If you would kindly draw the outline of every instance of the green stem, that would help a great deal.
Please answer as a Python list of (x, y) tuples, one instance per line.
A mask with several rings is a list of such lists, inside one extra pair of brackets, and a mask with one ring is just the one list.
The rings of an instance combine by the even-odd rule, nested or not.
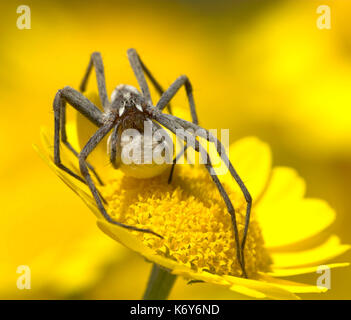
[(162, 268), (158, 265), (154, 263), (148, 282), (147, 287), (145, 291), (143, 299), (146, 300), (166, 300), (173, 286), (177, 276), (171, 274), (167, 270)]

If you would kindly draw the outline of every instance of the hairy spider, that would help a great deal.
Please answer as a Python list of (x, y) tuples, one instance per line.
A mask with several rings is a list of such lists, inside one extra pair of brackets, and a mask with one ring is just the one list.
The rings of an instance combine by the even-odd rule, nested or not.
[[(120, 155), (121, 142), (120, 137), (121, 129), (133, 128), (142, 132), (145, 121), (151, 123), (152, 127), (158, 129), (163, 127), (168, 129), (186, 142), (182, 151), (173, 161), (168, 182), (171, 182), (174, 166), (180, 155), (184, 153), (189, 145), (206, 157), (205, 165), (218, 189), (226, 205), (228, 211), (231, 216), (236, 246), (237, 258), (241, 267), (244, 277), (248, 277), (245, 270), (244, 250), (249, 224), (252, 199), (246, 187), (229, 160), (223, 146), (219, 140), (207, 130), (199, 126), (192, 90), (191, 84), (187, 76), (183, 75), (177, 78), (165, 92), (146, 67), (134, 49), (129, 49), (127, 52), (129, 61), (141, 89), (141, 93), (134, 87), (127, 85), (119, 85), (113, 92), (109, 101), (106, 89), (103, 62), (99, 52), (94, 52), (91, 56), (86, 72), (80, 87), (80, 92), (67, 86), (57, 92), (53, 103), (55, 122), (54, 153), (54, 161), (57, 166), (82, 182), (87, 184), (102, 215), (109, 222), (128, 229), (153, 234), (161, 238), (163, 237), (149, 229), (143, 229), (121, 223), (112, 219), (105, 209), (103, 204), (105, 201), (101, 196), (92, 179), (89, 170), (95, 175), (99, 183), (103, 183), (93, 168), (87, 161), (87, 157), (111, 130), (108, 146), (110, 161), (115, 168), (119, 168), (118, 159)], [(211, 173), (213, 169), (209, 155), (196, 138), (201, 137), (215, 144), (218, 153), (242, 191), (247, 203), (245, 223), (243, 235), (240, 243), (235, 211), (228, 196), (217, 175)], [(66, 101), (98, 127), (97, 131), (79, 153), (68, 143), (66, 132)], [(183, 85), (185, 88), (193, 122), (189, 122), (172, 115), (170, 104), (171, 100)], [(99, 95), (103, 108), (103, 112), (81, 93), (85, 91), (87, 81), (94, 65)], [(61, 163), (60, 154), (60, 142), (66, 145), (78, 158), (82, 178)], [(153, 106), (145, 74), (161, 96), (157, 104)], [(148, 176), (156, 175), (163, 171), (164, 170), (153, 170)], [(167, 107), (170, 114), (161, 112)], [(183, 133), (179, 135), (179, 129), (183, 129)], [(139, 176), (144, 177), (141, 171)], [(196, 130), (196, 134), (190, 132)]]

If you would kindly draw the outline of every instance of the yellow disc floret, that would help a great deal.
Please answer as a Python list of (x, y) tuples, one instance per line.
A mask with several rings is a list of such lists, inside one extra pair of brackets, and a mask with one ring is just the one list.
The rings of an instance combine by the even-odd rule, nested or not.
[[(148, 228), (165, 237), (161, 239), (149, 234), (134, 232), (146, 245), (158, 254), (170, 258), (199, 272), (204, 271), (220, 275), (226, 275), (241, 276), (241, 269), (236, 257), (236, 250), (231, 219), (223, 200), (207, 171), (203, 167), (184, 165), (178, 165), (171, 184), (167, 184), (168, 171), (161, 175), (150, 179), (136, 179), (126, 176), (117, 169), (112, 179), (101, 189), (101, 193), (108, 202), (107, 211), (115, 219), (120, 222), (142, 228)], [(265, 249), (259, 225), (255, 220), (253, 212), (245, 249), (246, 272), (251, 279), (259, 271), (268, 271), (271, 261), (269, 255)], [(242, 195), (228, 186), (224, 185), (235, 208), (240, 238), (243, 232), (246, 204)]]

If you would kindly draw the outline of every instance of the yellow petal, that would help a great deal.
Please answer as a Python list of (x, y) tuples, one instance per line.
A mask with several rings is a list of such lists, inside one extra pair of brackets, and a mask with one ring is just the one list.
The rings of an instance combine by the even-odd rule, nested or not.
[(272, 253), (271, 256), (273, 260), (273, 268), (297, 268), (295, 267), (314, 265), (322, 264), (326, 261), (344, 253), (345, 252), (350, 249), (350, 245), (340, 245), (340, 239), (336, 236), (332, 236), (321, 245), (315, 248), (303, 251), (292, 252), (284, 253)]
[(288, 291), (296, 293), (315, 293), (326, 292), (328, 289), (324, 287), (319, 287), (315, 285), (311, 285), (300, 283), (290, 281), (282, 279), (278, 279), (270, 276), (268, 275), (261, 275), (262, 279), (279, 287)]
[[(272, 157), (271, 151), (269, 145), (261, 141), (255, 137), (246, 137), (237, 141), (230, 146), (229, 155), (230, 160), (252, 196), (254, 202), (259, 199), (267, 184), (271, 173)], [(232, 177), (230, 179), (231, 183), (236, 184)], [(226, 179), (228, 179), (229, 175), (226, 175)]]
[(72, 244), (67, 254), (50, 273), (50, 279), (47, 281), (63, 296), (74, 293), (82, 292), (87, 289), (92, 285), (98, 283), (104, 272), (104, 268), (112, 263), (116, 263), (119, 261), (123, 261), (125, 252), (122, 247), (118, 245), (115, 241), (106, 237), (100, 233), (99, 236), (93, 235), (84, 239), (80, 242)]
[[(148, 260), (160, 265), (174, 273), (192, 279), (196, 279), (228, 287), (231, 290), (256, 298), (291, 299), (299, 298), (291, 292), (321, 292), (315, 286), (311, 286), (290, 282), (277, 280), (266, 274), (261, 276), (259, 280), (237, 278), (232, 276), (221, 276), (204, 272), (195, 272), (190, 268), (170, 259), (156, 254), (144, 244), (131, 232), (125, 229), (109, 223), (99, 218), (97, 224), (107, 234), (127, 247), (141, 254)], [(94, 201), (85, 185), (77, 181), (69, 175), (58, 169), (47, 157), (46, 160), (49, 164), (66, 184), (76, 192), (87, 204), (96, 215), (101, 218), (101, 214), (98, 210)], [(304, 190), (303, 184), (299, 183), (292, 183), (293, 187), (287, 197), (281, 199), (280, 203), (284, 205), (288, 198), (289, 201), (298, 199), (300, 204), (311, 207), (320, 201), (310, 199), (308, 200), (301, 200)], [(274, 256), (275, 268), (282, 268), (282, 256), (278, 254)], [(48, 136), (43, 135), (48, 150), (50, 149)], [(238, 154), (243, 153), (246, 148), (242, 147), (237, 149)], [(274, 198), (274, 187), (271, 195), (269, 192), (267, 199)], [(265, 196), (260, 204), (264, 209), (265, 201)], [(246, 141), (247, 146), (255, 142)], [(306, 253), (304, 263), (309, 259)], [(292, 266), (290, 261), (286, 266)], [(261, 150), (265, 150), (264, 145)], [(267, 164), (270, 160), (264, 162)], [(316, 255), (320, 258), (322, 255)], [(267, 182), (268, 176), (265, 177)], [(340, 254), (340, 250), (339, 252), (334, 255)], [(263, 180), (261, 178), (261, 186)], [(63, 269), (64, 274), (66, 269)]]
[[(210, 273), (202, 272), (197, 273), (190, 270), (178, 269), (174, 269), (172, 273), (183, 277), (207, 282), (207, 283), (211, 283), (227, 287), (231, 290), (250, 297), (260, 299), (267, 298), (267, 295), (250, 287), (246, 286), (247, 283), (240, 283), (240, 281), (236, 282), (234, 277), (230, 281), (223, 277), (216, 275)], [(234, 284), (232, 283), (237, 282)]]
[[(319, 265), (315, 265), (315, 266), (308, 267), (294, 268), (273, 268), (272, 272), (268, 272), (265, 274), (275, 277), (282, 277), (293, 276), (311, 273), (316, 273), (320, 266)], [(344, 267), (348, 267), (351, 263), (336, 263), (332, 264), (327, 264), (326, 266), (331, 269), (334, 268)]]
[(68, 121), (67, 120), (66, 127), (66, 132), (69, 142), (76, 151), (78, 152), (80, 151), (80, 147), (78, 135), (76, 122)]
[(277, 287), (268, 283), (255, 280), (226, 276), (220, 276), (205, 272), (194, 272), (189, 268), (174, 261), (155, 254), (148, 248), (129, 231), (125, 229), (109, 223), (103, 220), (98, 220), (97, 224), (101, 230), (114, 239), (136, 252), (140, 253), (148, 260), (158, 264), (169, 270), (174, 274), (182, 276), (186, 278), (206, 281), (207, 282), (226, 286), (232, 290), (244, 294), (257, 298), (267, 297), (281, 299), (296, 299), (297, 297), (293, 294), (283, 289)]
[[(230, 146), (229, 153), (229, 158), (232, 164), (249, 191), (252, 197), (254, 202), (257, 201), (267, 185), (271, 171), (272, 156), (269, 146), (255, 137), (247, 137), (237, 141)], [(218, 155), (214, 144), (207, 144), (212, 164), (216, 170), (217, 175), (224, 181), (230, 185), (241, 194), (241, 190), (229, 172), (224, 163)], [(204, 145), (204, 139), (200, 140)]]
[(164, 267), (171, 270), (172, 269), (180, 268), (183, 267), (174, 261), (155, 254), (151, 249), (146, 246), (131, 232), (124, 228), (110, 223), (105, 220), (99, 219), (97, 222), (98, 227), (105, 233), (112, 238), (119, 242), (123, 245), (136, 252), (141, 254), (147, 259)]
[[(43, 149), (41, 153), (53, 166), (54, 156), (54, 137), (53, 132), (46, 127), (40, 127), (40, 135), (42, 144), (40, 148), (36, 147), (37, 150)], [(62, 143), (60, 146), (60, 155), (61, 161), (64, 165), (78, 175), (77, 165), (78, 161), (76, 156), (65, 146)], [(73, 143), (77, 144), (76, 143), (76, 136), (74, 133), (75, 129), (74, 128), (74, 124), (70, 123), (67, 128), (67, 134), (73, 134)], [(63, 171), (55, 166), (55, 171)]]
[(259, 291), (243, 286), (238, 285), (234, 285), (230, 287), (231, 292), (232, 291), (234, 291), (252, 298), (261, 299), (268, 298), (267, 295)]
[(308, 239), (318, 234), (331, 224), (335, 218), (335, 212), (325, 201), (317, 199), (304, 199), (305, 185), (304, 181), (300, 178), (294, 170), (289, 168), (279, 167), (274, 169), (269, 185), (263, 197), (254, 210), (257, 218), (260, 224), (267, 248), (274, 248), (286, 246)]
[(295, 294), (277, 286), (261, 280), (248, 279), (230, 276), (220, 276), (205, 272), (194, 272), (189, 269), (187, 270), (183, 268), (178, 270), (176, 268), (172, 273), (183, 276), (183, 277), (193, 279), (200, 280), (211, 283), (222, 285), (227, 287), (231, 290), (248, 296), (253, 298), (257, 298), (262, 299), (262, 298), (283, 299), (300, 299)]
[(257, 291), (269, 298), (276, 299), (286, 299), (293, 300), (300, 298), (290, 291), (275, 285), (274, 283), (265, 282), (261, 277), (257, 280), (240, 278), (236, 277), (228, 276), (222, 276), (232, 284), (231, 289), (235, 291), (237, 285), (246, 287), (252, 290)]
[(300, 199), (304, 196), (306, 187), (304, 181), (298, 174), (294, 169), (286, 167), (275, 167), (272, 172), (268, 187), (265, 191), (264, 196), (257, 207), (260, 208), (262, 207), (280, 204), (280, 203), (285, 204), (288, 202), (292, 202)]
[[(33, 146), (40, 156), (65, 184), (77, 194), (86, 204), (98, 218), (101, 218), (102, 216), (96, 205), (96, 203), (91, 194), (91, 192), (87, 185), (76, 179), (64, 171), (60, 169), (54, 164), (53, 159), (53, 150), (51, 141), (53, 141), (53, 135), (47, 128), (43, 127), (41, 130), (41, 136), (43, 149), (37, 146)], [(75, 163), (77, 159), (73, 153), (64, 146), (61, 145), (61, 158), (62, 162), (74, 172), (79, 175), (81, 174), (77, 168), (76, 169)], [(72, 143), (77, 144), (78, 142), (76, 134), (76, 128), (74, 124), (71, 124), (67, 129), (68, 138), (69, 136), (70, 138), (72, 133)]]
[(96, 216), (100, 218), (101, 214), (96, 205), (95, 201), (92, 197), (90, 192), (87, 186), (81, 182), (75, 179), (65, 172), (56, 167), (51, 160), (46, 157), (41, 149), (36, 146), (33, 146), (36, 151), (38, 152), (41, 157), (65, 184), (81, 198), (89, 208)]

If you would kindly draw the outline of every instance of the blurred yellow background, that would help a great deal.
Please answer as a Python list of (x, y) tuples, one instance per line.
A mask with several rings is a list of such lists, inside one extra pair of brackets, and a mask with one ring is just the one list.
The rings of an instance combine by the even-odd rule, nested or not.
[[(115, 243), (96, 228), (95, 218), (81, 200), (56, 177), (33, 150), (32, 144), (40, 144), (39, 133), (41, 125), (53, 126), (52, 101), (57, 90), (67, 85), (77, 88), (93, 51), (101, 51), (104, 61), (108, 92), (120, 83), (137, 84), (126, 57), (126, 49), (135, 47), (145, 63), (165, 88), (181, 74), (187, 74), (192, 82), (201, 125), (210, 128), (230, 128), (231, 141), (253, 134), (272, 145), (275, 165), (293, 166), (307, 181), (307, 196), (325, 198), (338, 213), (333, 229), (345, 244), (351, 242), (350, 226), (351, 152), (351, 2), (342, 0), (276, 1), (197, 1), (193, 0), (163, 1), (65, 1), (14, 1), (0, 4), (0, 131), (1, 220), (0, 227), (0, 298), (57, 298), (138, 299), (142, 295), (151, 266), (141, 258)], [(209, 285), (187, 285), (184, 280), (178, 279), (170, 299), (240, 298), (244, 297)], [(346, 268), (332, 270), (331, 291), (321, 295), (301, 295), (305, 298), (350, 299), (351, 271)], [(19, 265), (29, 265), (32, 271), (32, 290), (18, 290), (16, 269)], [(31, 10), (31, 30), (17, 30), (17, 6), (27, 4)], [(316, 11), (319, 5), (329, 5), (331, 10), (331, 30), (318, 29), (316, 23), (319, 15)], [(187, 102), (183, 93), (175, 99), (175, 104), (186, 107)], [(350, 261), (351, 253), (341, 257), (336, 261)], [(299, 276), (300, 281), (312, 281), (306, 276)]]

